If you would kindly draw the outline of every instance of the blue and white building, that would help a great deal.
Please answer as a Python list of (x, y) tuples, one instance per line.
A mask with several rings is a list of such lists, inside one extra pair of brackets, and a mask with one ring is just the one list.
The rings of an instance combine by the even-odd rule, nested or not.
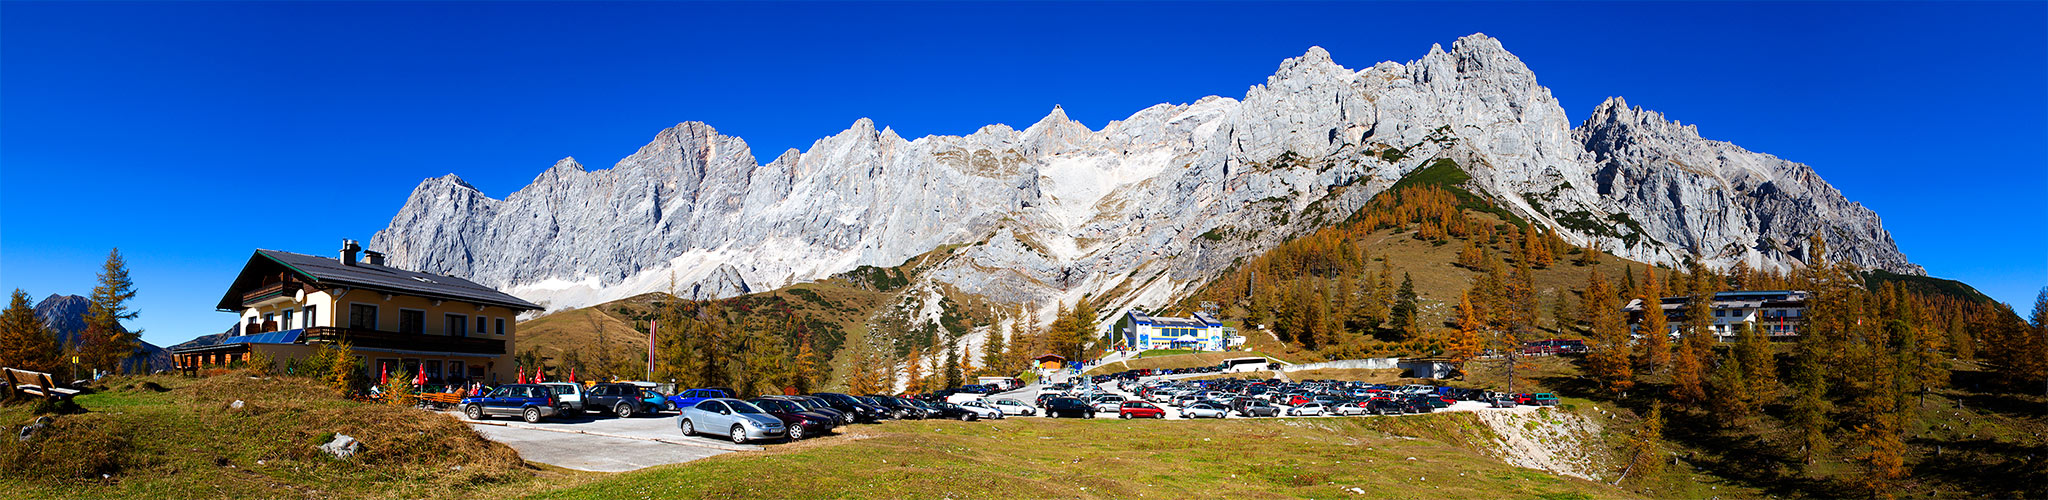
[(1132, 350), (1175, 349), (1210, 351), (1222, 351), (1233, 345), (1234, 329), (1226, 327), (1212, 315), (1205, 312), (1198, 312), (1187, 318), (1165, 317), (1156, 317), (1134, 310), (1127, 313), (1125, 325), (1121, 332), (1123, 345)]

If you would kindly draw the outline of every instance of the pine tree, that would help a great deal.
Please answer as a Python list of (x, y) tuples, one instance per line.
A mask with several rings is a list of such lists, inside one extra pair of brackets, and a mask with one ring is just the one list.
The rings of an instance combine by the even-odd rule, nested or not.
[(1598, 384), (1611, 394), (1621, 395), (1634, 385), (1629, 332), (1617, 298), (1603, 274), (1590, 270), (1585, 291), (1585, 311), (1590, 327), (1591, 350), (1586, 357), (1590, 373)]
[(1395, 302), (1391, 310), (1391, 320), (1399, 340), (1410, 340), (1418, 337), (1420, 333), (1420, 326), (1417, 320), (1417, 295), (1415, 291), (1411, 276), (1404, 273), (1403, 281), (1395, 295)]
[(949, 346), (947, 349), (943, 388), (945, 389), (956, 388), (962, 386), (965, 378), (958, 354), (958, 350)]
[(79, 349), (82, 363), (93, 369), (112, 370), (138, 350), (141, 331), (127, 331), (119, 322), (137, 318), (138, 313), (129, 309), (126, 303), (136, 296), (123, 259), (116, 248), (110, 252), (99, 276), (99, 282), (92, 292), (85, 320), (82, 344)]
[(54, 334), (36, 317), (28, 295), (18, 287), (13, 292), (5, 310), (0, 312), (0, 366), (57, 374), (62, 367), (62, 348)]
[(1015, 372), (1005, 372), (1003, 367), (1007, 349), (1008, 340), (1003, 329), (991, 326), (985, 335), (981, 358), (981, 371), (990, 375), (1006, 375)]

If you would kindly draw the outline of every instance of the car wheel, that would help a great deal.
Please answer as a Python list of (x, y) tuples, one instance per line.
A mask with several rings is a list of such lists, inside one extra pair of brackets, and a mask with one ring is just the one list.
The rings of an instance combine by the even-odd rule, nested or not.
[(729, 436), (734, 444), (745, 444), (747, 440), (747, 437), (743, 426), (736, 424), (729, 430)]
[(791, 425), (787, 431), (789, 440), (794, 441), (802, 440), (806, 437), (803, 425), (800, 424), (796, 425)]
[(960, 421), (971, 421), (975, 419), (975, 415), (971, 413), (965, 413), (960, 416)]
[(673, 401), (668, 401), (664, 403), (664, 410), (670, 412), (674, 412), (678, 411), (678, 407), (676, 405)]
[(686, 419), (680, 423), (680, 430), (683, 435), (688, 436), (693, 436), (696, 434), (693, 422)]
[(472, 420), (483, 420), (484, 416), (479, 405), (472, 404), (466, 406), (465, 413), (468, 418)]
[(1164, 419), (1166, 418), (1164, 412), (1155, 415), (1156, 420), (1157, 419)]
[(634, 413), (632, 405), (622, 402), (614, 407), (615, 415), (620, 418), (630, 418)]
[(524, 410), (523, 415), (524, 421), (528, 423), (537, 423), (541, 421), (542, 416), (538, 409), (530, 407)]
[(1128, 420), (1130, 418), (1130, 414), (1128, 413), (1119, 413), (1119, 418)]

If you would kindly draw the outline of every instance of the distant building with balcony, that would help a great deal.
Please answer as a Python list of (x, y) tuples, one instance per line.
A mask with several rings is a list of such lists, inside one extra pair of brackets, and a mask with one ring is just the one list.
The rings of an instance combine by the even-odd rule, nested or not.
[(1125, 348), (1134, 350), (1171, 349), (1209, 351), (1222, 351), (1242, 341), (1235, 339), (1235, 329), (1225, 327), (1209, 312), (1198, 312), (1189, 317), (1181, 318), (1152, 316), (1134, 310), (1127, 313), (1121, 333), (1121, 343)]
[[(1806, 291), (1773, 290), (1769, 291), (1732, 291), (1715, 293), (1709, 313), (1713, 315), (1712, 329), (1719, 341), (1733, 341), (1740, 332), (1738, 325), (1747, 323), (1759, 333), (1774, 341), (1788, 341), (1797, 337), (1810, 294)], [(1678, 335), (1688, 315), (1690, 296), (1662, 297), (1654, 310), (1665, 315), (1670, 328), (1665, 334), (1672, 336)], [(1633, 331), (1640, 336), (1645, 332), (1635, 331), (1641, 322), (1651, 310), (1642, 299), (1634, 299), (1623, 307)]]
[(369, 252), (358, 262), (358, 243), (345, 240), (339, 259), (271, 250), (256, 250), (220, 300), (217, 310), (239, 314), (236, 325), (224, 334), (202, 337), (170, 348), (181, 371), (246, 362), (254, 352), (264, 354), (280, 365), (312, 355), (319, 345), (346, 341), (373, 378), (384, 369), (394, 376), (412, 376), (423, 369), (431, 384), (511, 382), (516, 374), (513, 361), (517, 315), (543, 307), (461, 278), (386, 267), (381, 253)]

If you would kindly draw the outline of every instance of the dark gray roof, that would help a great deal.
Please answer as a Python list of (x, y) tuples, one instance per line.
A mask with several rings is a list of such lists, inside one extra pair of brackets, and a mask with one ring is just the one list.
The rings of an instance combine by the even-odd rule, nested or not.
[[(258, 250), (242, 273), (246, 276), (263, 261), (275, 262), (320, 287), (343, 287), (507, 307), (517, 310), (539, 310), (543, 307), (494, 289), (457, 277), (412, 271), (359, 261), (353, 266), (342, 264), (338, 259), (272, 250)], [(237, 282), (222, 300), (220, 308), (232, 310), (240, 305), (240, 293), (244, 280), (238, 277)]]

